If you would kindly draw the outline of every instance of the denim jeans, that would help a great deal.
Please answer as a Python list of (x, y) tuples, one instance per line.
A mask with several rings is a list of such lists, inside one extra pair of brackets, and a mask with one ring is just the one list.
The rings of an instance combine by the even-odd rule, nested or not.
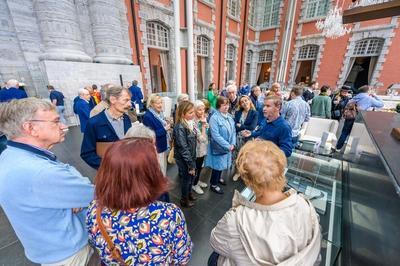
[(63, 106), (56, 106), (56, 109), (60, 117), (60, 121), (64, 124), (66, 124), (66, 121), (64, 115), (65, 107)]
[(222, 172), (223, 171), (219, 170), (212, 169), (211, 177), (210, 182), (210, 184), (214, 186), (217, 185), (219, 180), (220, 180)]
[(344, 120), (344, 125), (340, 136), (336, 146), (336, 149), (341, 150), (344, 145), (345, 142), (347, 138), (350, 134), (354, 124), (355, 120), (355, 119)]
[(182, 199), (184, 199), (188, 198), (190, 192), (193, 184), (194, 176), (193, 177), (190, 173), (189, 175), (189, 170), (185, 162), (184, 162), (180, 160), (176, 160), (176, 163), (178, 167), (178, 171), (181, 182), (181, 195)]

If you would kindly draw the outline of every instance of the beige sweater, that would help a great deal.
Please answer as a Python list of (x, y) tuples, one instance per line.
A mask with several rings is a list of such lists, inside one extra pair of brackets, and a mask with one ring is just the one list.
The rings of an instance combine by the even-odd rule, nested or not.
[(312, 205), (294, 190), (290, 189), (288, 198), (272, 205), (267, 206), (248, 201), (237, 191), (234, 192), (233, 206), (223, 217), (212, 231), (210, 239), (210, 243), (212, 247), (220, 256), (218, 261), (218, 265), (238, 265), (242, 266), (249, 265), (261, 265), (266, 266), (275, 265), (286, 266), (299, 265), (314, 265), (319, 257), (321, 241), (321, 233), (317, 214)]

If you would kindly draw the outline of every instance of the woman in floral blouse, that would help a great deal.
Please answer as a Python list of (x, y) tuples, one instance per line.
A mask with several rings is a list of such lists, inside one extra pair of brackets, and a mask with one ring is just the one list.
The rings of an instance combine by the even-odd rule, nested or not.
[[(106, 265), (187, 265), (191, 257), (192, 243), (186, 227), (185, 219), (181, 210), (173, 204), (155, 200), (168, 189), (168, 180), (162, 173), (157, 160), (157, 153), (153, 143), (147, 139), (126, 139), (114, 143), (106, 152), (96, 176), (95, 200), (91, 202), (87, 215), (87, 229), (89, 233), (89, 242), (99, 253), (102, 263)], [(101, 213), (101, 220), (97, 220), (97, 213)]]

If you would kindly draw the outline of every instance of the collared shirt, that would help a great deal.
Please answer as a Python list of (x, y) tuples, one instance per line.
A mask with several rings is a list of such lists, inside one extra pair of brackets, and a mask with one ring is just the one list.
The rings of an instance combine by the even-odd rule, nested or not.
[(280, 115), (277, 119), (271, 122), (267, 122), (264, 118), (264, 120), (259, 128), (260, 129), (252, 133), (251, 137), (264, 139), (275, 143), (285, 154), (287, 158), (291, 155), (293, 147), (291, 129), (288, 123)]
[(110, 122), (116, 133), (120, 140), (121, 139), (123, 138), (125, 134), (124, 131), (124, 127), (123, 116), (117, 119), (113, 118), (109, 112), (108, 108), (105, 112), (105, 114), (109, 122)]
[(301, 96), (300, 96), (288, 102), (284, 105), (281, 113), (282, 117), (286, 120), (292, 129), (292, 136), (294, 137), (298, 136), (301, 129), (302, 124), (305, 122), (309, 121), (310, 115), (310, 108), (308, 104), (303, 100)]
[(33, 262), (41, 264), (55, 263), (72, 256), (87, 244), (88, 238), (85, 228), (85, 209), (77, 213), (72, 213), (72, 208), (86, 208), (93, 198), (94, 188), (88, 178), (84, 177), (73, 167), (58, 161), (51, 152), (27, 144), (9, 141), (7, 147), (0, 156), (0, 204), (4, 211), (23, 246), (27, 257)]

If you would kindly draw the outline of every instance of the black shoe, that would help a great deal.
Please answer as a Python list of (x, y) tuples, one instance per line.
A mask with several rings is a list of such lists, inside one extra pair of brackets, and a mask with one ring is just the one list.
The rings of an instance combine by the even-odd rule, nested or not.
[(210, 188), (210, 190), (218, 194), (224, 194), (224, 192), (222, 188), (216, 185), (215, 186), (211, 185)]
[(191, 201), (187, 198), (183, 199), (181, 199), (180, 202), (181, 207), (188, 208), (190, 208), (194, 206), (194, 202)]
[(225, 186), (226, 184), (226, 182), (222, 179), (220, 179), (219, 181), (219, 185), (220, 184)]
[(197, 200), (197, 196), (196, 198), (192, 192), (190, 192), (189, 195), (189, 197), (188, 197), (190, 201), (196, 201)]

